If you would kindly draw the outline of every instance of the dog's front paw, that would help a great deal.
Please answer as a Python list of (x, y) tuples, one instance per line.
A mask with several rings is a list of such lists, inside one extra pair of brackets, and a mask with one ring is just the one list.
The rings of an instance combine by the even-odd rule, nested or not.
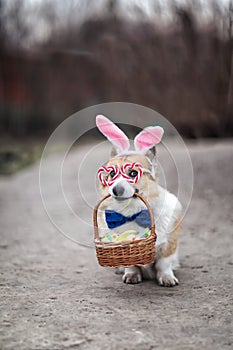
[(123, 282), (129, 284), (136, 284), (142, 282), (142, 280), (141, 273), (125, 273), (122, 278)]
[(130, 267), (132, 268), (127, 268), (126, 267), (125, 272), (122, 278), (123, 282), (129, 284), (136, 284), (142, 282), (142, 277), (140, 269), (137, 267)]
[(168, 287), (172, 287), (179, 284), (179, 282), (177, 278), (175, 277), (173, 273), (171, 274), (163, 273), (165, 274), (158, 274), (157, 279), (160, 286)]

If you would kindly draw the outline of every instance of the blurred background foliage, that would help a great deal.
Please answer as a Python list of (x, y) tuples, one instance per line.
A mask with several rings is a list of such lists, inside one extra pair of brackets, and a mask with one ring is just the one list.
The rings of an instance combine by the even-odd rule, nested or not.
[(26, 138), (47, 137), (59, 123), (73, 113), (94, 104), (116, 101), (132, 102), (150, 107), (165, 116), (178, 130), (185, 137), (193, 138), (208, 137), (228, 137), (233, 136), (233, 1), (211, 1), (197, 0), (193, 1), (125, 0), (68, 0), (64, 1), (44, 0), (0, 0), (0, 132), (2, 139), (11, 138), (22, 140)]

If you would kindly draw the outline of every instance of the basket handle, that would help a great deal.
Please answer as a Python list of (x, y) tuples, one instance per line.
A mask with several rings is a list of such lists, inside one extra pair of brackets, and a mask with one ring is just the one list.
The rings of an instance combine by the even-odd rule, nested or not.
[[(146, 199), (141, 195), (137, 193), (135, 193), (134, 196), (135, 196), (141, 200), (146, 206), (149, 212), (151, 221), (151, 233), (150, 238), (152, 238), (156, 239), (157, 237), (155, 230), (154, 215), (151, 207)], [(93, 216), (94, 232), (94, 238), (97, 239), (99, 238), (98, 226), (97, 217), (98, 210), (101, 203), (111, 196), (110, 194), (106, 195), (95, 205)]]

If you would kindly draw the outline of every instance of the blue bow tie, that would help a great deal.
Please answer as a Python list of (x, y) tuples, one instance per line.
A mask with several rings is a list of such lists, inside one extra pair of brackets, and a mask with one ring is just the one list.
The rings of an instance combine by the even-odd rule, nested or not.
[(145, 209), (131, 216), (127, 217), (126, 217), (120, 213), (110, 210), (105, 210), (105, 218), (109, 229), (112, 229), (122, 225), (128, 222), (130, 222), (134, 221), (140, 226), (145, 228), (149, 227), (150, 229), (151, 225), (151, 221), (149, 211)]

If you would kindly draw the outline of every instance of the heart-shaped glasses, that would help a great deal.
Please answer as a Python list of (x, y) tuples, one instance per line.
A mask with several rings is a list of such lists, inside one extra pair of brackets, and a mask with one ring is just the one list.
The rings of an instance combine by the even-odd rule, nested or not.
[[(109, 187), (112, 186), (115, 181), (118, 177), (120, 175), (130, 183), (134, 184), (134, 183), (138, 182), (143, 173), (143, 168), (141, 164), (136, 162), (132, 162), (134, 163), (126, 163), (119, 169), (117, 166), (113, 165), (107, 167), (105, 166), (100, 167), (98, 171), (98, 177), (102, 184)], [(137, 173), (134, 177), (130, 177), (126, 172), (127, 170), (130, 171), (134, 170), (137, 166)], [(109, 181), (107, 180), (108, 176), (112, 171), (114, 174)]]

